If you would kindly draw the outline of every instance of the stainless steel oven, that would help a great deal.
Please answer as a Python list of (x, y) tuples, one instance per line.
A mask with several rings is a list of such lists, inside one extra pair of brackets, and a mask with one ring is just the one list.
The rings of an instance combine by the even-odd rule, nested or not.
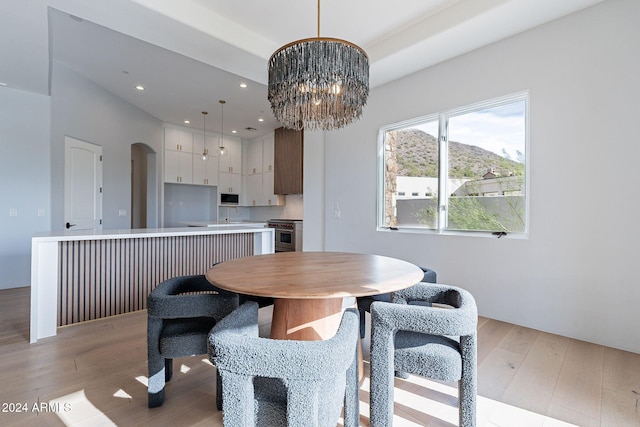
[(302, 251), (302, 236), (303, 224), (302, 220), (288, 219), (273, 219), (268, 221), (268, 227), (275, 229), (275, 252)]

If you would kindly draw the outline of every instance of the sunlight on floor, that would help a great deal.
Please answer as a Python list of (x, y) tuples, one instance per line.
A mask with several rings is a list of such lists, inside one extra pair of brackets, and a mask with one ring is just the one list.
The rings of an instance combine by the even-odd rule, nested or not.
[(146, 387), (148, 387), (148, 377), (144, 376), (138, 376), (134, 378)]
[(51, 401), (50, 404), (59, 405), (59, 410), (55, 413), (66, 426), (77, 426), (81, 425), (92, 426), (117, 426), (108, 417), (94, 406), (87, 398), (84, 389), (77, 392), (66, 395)]
[(119, 389), (114, 393), (113, 397), (128, 399), (132, 399), (134, 398), (122, 389)]
[[(434, 418), (434, 425), (458, 425), (457, 388), (449, 385), (412, 375), (408, 380), (396, 379), (394, 393), (395, 408), (394, 412), (393, 425), (400, 427), (410, 427), (425, 426), (424, 420)], [(577, 427), (572, 424), (494, 400), (478, 396), (477, 405), (477, 425), (491, 427)], [(360, 414), (369, 414), (369, 378), (365, 377), (361, 385), (361, 391), (366, 392), (361, 396), (360, 407)]]

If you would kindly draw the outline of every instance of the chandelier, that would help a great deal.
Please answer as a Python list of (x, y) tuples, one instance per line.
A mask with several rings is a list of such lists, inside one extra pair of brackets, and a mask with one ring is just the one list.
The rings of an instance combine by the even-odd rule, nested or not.
[(320, 37), (320, 0), (318, 0), (318, 28), (317, 37), (298, 40), (281, 47), (270, 57), (268, 65), (268, 98), (274, 115), (278, 121), (288, 128), (298, 130), (306, 129), (311, 130), (329, 130), (341, 128), (360, 118), (369, 94), (369, 61), (366, 52), (357, 45), (341, 39)]

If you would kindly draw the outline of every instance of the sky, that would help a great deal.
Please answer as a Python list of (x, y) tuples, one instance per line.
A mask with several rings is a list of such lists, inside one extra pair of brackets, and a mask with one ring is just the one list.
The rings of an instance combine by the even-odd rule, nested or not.
[[(457, 115), (449, 116), (449, 140), (479, 147), (518, 162), (524, 163), (526, 126), (525, 125), (525, 101), (518, 101), (509, 104)], [(413, 126), (434, 136), (438, 134), (437, 121), (432, 121), (423, 125)]]

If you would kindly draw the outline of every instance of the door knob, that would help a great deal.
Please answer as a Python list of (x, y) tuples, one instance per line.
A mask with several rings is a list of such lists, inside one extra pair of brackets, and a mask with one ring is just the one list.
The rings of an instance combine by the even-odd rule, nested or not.
[(74, 226), (76, 226), (76, 224), (70, 224), (68, 221), (66, 224), (66, 228), (68, 229)]

